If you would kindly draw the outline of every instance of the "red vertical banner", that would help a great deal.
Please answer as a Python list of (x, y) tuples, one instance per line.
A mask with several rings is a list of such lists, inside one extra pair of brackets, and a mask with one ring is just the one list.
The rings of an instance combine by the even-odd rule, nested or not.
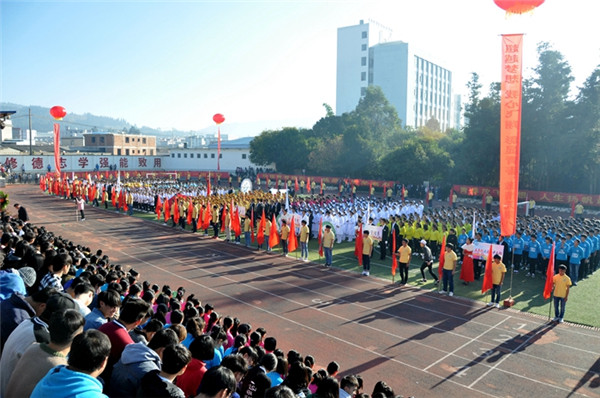
[(56, 172), (59, 176), (61, 172), (60, 157), (60, 127), (58, 123), (54, 123), (54, 132), (53, 136), (54, 150), (54, 158)]
[(510, 236), (516, 232), (516, 223), (519, 181), (520, 149), (522, 85), (522, 34), (502, 35), (502, 63), (500, 137), (500, 171), (499, 190), (501, 225), (501, 236)]

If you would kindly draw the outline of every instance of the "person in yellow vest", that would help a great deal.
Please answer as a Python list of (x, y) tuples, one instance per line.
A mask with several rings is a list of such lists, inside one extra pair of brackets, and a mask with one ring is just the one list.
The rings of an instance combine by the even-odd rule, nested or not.
[(231, 214), (228, 208), (224, 208), (225, 216), (224, 225), (225, 223), (225, 228), (226, 242), (230, 242), (231, 240)]
[(371, 186), (370, 191), (369, 193), (371, 197), (374, 195), (375, 191), (375, 187)]
[(245, 241), (245, 245), (246, 247), (250, 247), (251, 239), (252, 226), (250, 217), (245, 217), (243, 220), (243, 229)]
[(333, 246), (335, 239), (335, 234), (331, 229), (331, 225), (327, 224), (323, 233), (322, 238), (322, 242), (321, 244), (324, 252), (325, 260), (325, 266), (329, 268), (332, 264), (332, 252)]
[(403, 238), (400, 246), (397, 251), (395, 255), (399, 258), (399, 267), (400, 274), (401, 279), (399, 284), (404, 285), (408, 282), (408, 271), (411, 258), (412, 250), (410, 246), (408, 246), (408, 238)]
[(187, 201), (183, 199), (181, 199), (178, 204), (179, 210), (179, 224), (181, 228), (185, 230), (187, 218), (186, 212), (187, 214)]
[(556, 322), (562, 323), (564, 319), (565, 308), (569, 293), (572, 283), (570, 278), (566, 274), (567, 267), (563, 263), (559, 267), (559, 273), (553, 276), (553, 289), (555, 312), (555, 317), (553, 320)]
[(233, 187), (232, 182), (232, 178), (231, 173), (228, 178), (228, 183), (230, 188), (232, 188)]
[(389, 187), (386, 192), (387, 200), (389, 202), (391, 202), (393, 193), (393, 191), (391, 187)]
[(492, 269), (492, 278), (491, 301), (486, 305), (491, 306), (495, 306), (496, 308), (500, 308), (500, 294), (506, 271), (506, 267), (501, 261), (501, 256), (497, 254), (493, 256)]
[(302, 179), (300, 182), (300, 190), (301, 194), (304, 194), (305, 185), (305, 181)]
[(194, 202), (192, 212), (192, 231), (194, 234), (197, 230), (198, 226), (199, 206), (197, 202)]
[(213, 228), (213, 239), (215, 239), (218, 237), (220, 224), (219, 215), (219, 209), (217, 205), (213, 205), (213, 207), (211, 213), (211, 224)]
[(314, 194), (315, 193), (314, 190), (315, 192), (316, 184), (314, 180), (311, 183), (311, 192)]
[(440, 293), (448, 292), (448, 296), (453, 296), (454, 284), (453, 279), (456, 268), (457, 261), (458, 257), (454, 251), (454, 248), (452, 244), (446, 244), (444, 256), (444, 264), (442, 272), (443, 289)]
[(363, 270), (362, 275), (369, 276), (370, 274), (370, 259), (372, 255), (373, 249), (373, 241), (369, 234), (369, 230), (365, 230), (363, 233), (363, 245), (362, 256)]
[(108, 201), (109, 199), (108, 190), (104, 189), (102, 195), (102, 201), (104, 204), (106, 210), (108, 207)]
[(354, 200), (356, 197), (356, 193), (357, 189), (356, 185), (353, 185), (352, 188), (352, 196)]
[(492, 203), (493, 203), (493, 199), (492, 195), (488, 192), (486, 196), (486, 211), (489, 212), (491, 211)]
[(531, 199), (529, 202), (529, 216), (535, 216), (535, 209), (536, 203), (534, 199)]
[(583, 219), (583, 217), (584, 207), (580, 201), (575, 205), (574, 212), (574, 214), (576, 219)]
[(310, 235), (310, 231), (306, 220), (302, 220), (301, 222), (300, 235), (299, 239), (301, 250), (301, 259), (306, 262), (308, 261), (308, 243)]
[(133, 212), (134, 203), (133, 196), (130, 190), (128, 190), (126, 196), (126, 202), (128, 209), (128, 214), (129, 216), (133, 216), (134, 210)]
[(281, 223), (280, 233), (281, 237), (282, 249), (283, 255), (287, 257), (288, 255), (288, 241), (290, 232), (290, 228), (287, 224), (286, 220), (282, 220)]
[(452, 194), (452, 207), (455, 208), (456, 208), (456, 204), (458, 197), (456, 193), (454, 191)]

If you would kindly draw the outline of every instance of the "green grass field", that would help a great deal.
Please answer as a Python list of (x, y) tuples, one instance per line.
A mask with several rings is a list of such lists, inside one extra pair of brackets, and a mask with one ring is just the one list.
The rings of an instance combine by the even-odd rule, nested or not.
[[(543, 293), (545, 280), (542, 275), (537, 275), (535, 279), (525, 277), (525, 273), (512, 274), (512, 290), (511, 286), (511, 274), (507, 273), (502, 289), (502, 300), (511, 296), (515, 301), (514, 309), (529, 312), (547, 317), (552, 299), (544, 300)], [(566, 308), (565, 321), (589, 326), (600, 327), (600, 313), (597, 309), (598, 294), (600, 289), (600, 270), (591, 276), (578, 282), (578, 286), (572, 288)], [(344, 242), (333, 246), (333, 267), (360, 273), (362, 269), (354, 256), (354, 242)], [(485, 295), (480, 294), (482, 281), (476, 281), (466, 286), (459, 280), (460, 264), (455, 276), (455, 296), (460, 296), (479, 301), (484, 305), (490, 298), (489, 292)], [(371, 276), (392, 281), (391, 268), (392, 260), (389, 254), (385, 260), (381, 260), (377, 248), (371, 261)], [(409, 272), (409, 284), (427, 290), (434, 290), (438, 288), (425, 270), (428, 282), (422, 284), (419, 268), (421, 264), (421, 257), (413, 256)], [(318, 243), (316, 238), (309, 242), (309, 259), (316, 263), (324, 263), (324, 259), (318, 256)], [(152, 221), (157, 222), (155, 214), (141, 213), (135, 213), (135, 216)], [(290, 257), (300, 257), (300, 248), (296, 252), (290, 253)], [(281, 254), (281, 246), (272, 250), (274, 255)], [(437, 263), (434, 263), (434, 272), (437, 272)], [(554, 308), (550, 316), (554, 319)], [(244, 240), (242, 235), (242, 244)]]

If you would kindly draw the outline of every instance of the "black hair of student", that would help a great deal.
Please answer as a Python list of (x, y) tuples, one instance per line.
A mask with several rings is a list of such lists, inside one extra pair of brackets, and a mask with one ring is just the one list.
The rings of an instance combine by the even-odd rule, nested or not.
[(264, 367), (267, 371), (267, 373), (268, 373), (276, 369), (277, 365), (277, 359), (275, 355), (271, 353), (263, 355), (260, 361), (260, 365)]
[(235, 336), (238, 335), (238, 327), (240, 326), (241, 322), (236, 316), (233, 320), (233, 326), (231, 329), (231, 334)]
[(265, 350), (267, 351), (274, 352), (277, 347), (277, 341), (275, 337), (270, 337), (272, 336), (265, 338), (264, 345)]
[(253, 363), (254, 364), (256, 364), (259, 358), (259, 357), (255, 349), (249, 346), (245, 346), (240, 349), (239, 349), (238, 353), (241, 355), (247, 355)]
[(214, 311), (210, 314), (206, 330), (209, 331), (217, 324), (220, 319), (220, 317), (218, 313)]
[(348, 375), (344, 377), (343, 377), (340, 383), (340, 389), (344, 389), (348, 387), (354, 387), (358, 388), (359, 387), (359, 383), (356, 377), (352, 375)]
[(335, 378), (331, 377), (327, 377), (321, 381), (318, 386), (315, 394), (321, 398), (339, 398), (339, 394), (340, 386), (338, 382)]
[(373, 396), (378, 393), (382, 393), (384, 394), (386, 398), (392, 398), (396, 395), (395, 394), (392, 388), (384, 381), (378, 381), (375, 385), (373, 391), (371, 395)]
[(54, 288), (48, 287), (47, 287), (32, 294), (31, 297), (34, 302), (39, 303), (46, 303), (49, 297), (59, 292)]
[(296, 398), (296, 396), (292, 390), (288, 387), (284, 385), (278, 385), (280, 386), (273, 387), (266, 390), (264, 398)]
[(250, 346), (255, 347), (259, 345), (261, 341), (261, 335), (257, 332), (255, 331), (250, 334)]
[(50, 335), (50, 341), (53, 343), (63, 347), (69, 345), (73, 339), (82, 329), (85, 323), (85, 319), (80, 311), (72, 309), (68, 310), (60, 311), (53, 313), (48, 326)]
[(216, 343), (219, 340), (226, 341), (227, 337), (226, 333), (221, 326), (217, 325), (214, 325), (210, 331), (210, 335)]
[(257, 331), (261, 336), (261, 340), (267, 333), (267, 332), (265, 328), (261, 327), (260, 327), (256, 329), (256, 333)]
[(180, 324), (170, 324), (169, 329), (173, 330), (178, 336), (179, 343), (186, 339), (187, 335), (187, 332), (184, 326)]
[(235, 373), (239, 373), (245, 375), (248, 369), (248, 365), (244, 357), (239, 354), (228, 355), (228, 356), (224, 357), (220, 365), (229, 369)]
[(85, 282), (80, 282), (82, 283), (77, 284), (74, 289), (74, 293), (75, 297), (76, 297), (83, 294), (90, 293), (95, 293), (95, 290), (93, 286), (89, 283)]
[(231, 316), (227, 316), (222, 319), (223, 327), (226, 331), (233, 327), (233, 318), (229, 317)]
[(141, 299), (136, 298), (127, 301), (127, 302), (121, 309), (119, 317), (119, 320), (127, 324), (134, 323), (144, 318), (150, 307), (150, 305)]
[(327, 366), (327, 371), (328, 375), (333, 375), (337, 372), (338, 372), (340, 367), (338, 363), (334, 361), (331, 361)]
[(214, 359), (214, 350), (215, 346), (214, 341), (209, 335), (202, 335), (195, 338), (191, 343), (189, 348), (193, 358), (197, 359), (201, 361), (206, 361)]
[(171, 313), (171, 324), (180, 324), (182, 323), (184, 319), (184, 315), (182, 311), (180, 310), (173, 310)]
[(68, 265), (71, 266), (73, 262), (72, 257), (67, 254), (61, 254), (56, 256), (55, 256), (52, 261), (52, 268), (53, 272), (57, 272), (64, 268), (64, 267)]
[(328, 372), (324, 369), (319, 369), (317, 372), (313, 373), (312, 378), (312, 384), (316, 385), (318, 387), (324, 379), (325, 380), (328, 376)]
[(163, 329), (164, 328), (164, 324), (159, 320), (155, 319), (151, 319), (146, 325), (143, 329), (147, 332), (157, 332)]
[(234, 343), (233, 346), (238, 349), (245, 346), (247, 343), (247, 339), (246, 335), (242, 334), (238, 334), (234, 339)]
[(296, 395), (302, 390), (307, 388), (310, 382), (312, 375), (311, 369), (307, 367), (301, 362), (297, 361), (290, 364), (287, 377), (282, 384), (288, 386)]
[(112, 307), (117, 307), (121, 305), (121, 301), (120, 296), (117, 292), (111, 289), (98, 293), (98, 306), (99, 308), (99, 303), (102, 302), (106, 305)]
[[(306, 356), (304, 359), (304, 364), (310, 368), (313, 368), (315, 363), (315, 360), (313, 356), (311, 355), (306, 355)], [(265, 343), (266, 345), (266, 342)]]
[(283, 357), (277, 357), (277, 365), (275, 369), (276, 372), (281, 375), (281, 377), (285, 379), (287, 376), (288, 371), (289, 367), (287, 359)]
[(95, 329), (90, 329), (78, 335), (73, 340), (68, 359), (68, 365), (76, 370), (89, 373), (99, 370), (110, 353), (111, 345), (109, 338), (103, 333)]
[(176, 374), (180, 372), (184, 367), (190, 363), (192, 358), (190, 353), (188, 349), (181, 345), (177, 344), (173, 344), (165, 347), (162, 354), (162, 365), (161, 370), (168, 374)]
[(214, 397), (222, 391), (225, 390), (230, 394), (235, 391), (236, 385), (237, 383), (233, 372), (229, 369), (222, 366), (218, 366), (209, 369), (204, 375), (200, 384), (198, 391), (198, 393), (210, 397)]
[(179, 344), (179, 339), (176, 332), (170, 329), (162, 329), (157, 331), (148, 344), (148, 348), (150, 348), (155, 351), (160, 348), (164, 348), (170, 345)]

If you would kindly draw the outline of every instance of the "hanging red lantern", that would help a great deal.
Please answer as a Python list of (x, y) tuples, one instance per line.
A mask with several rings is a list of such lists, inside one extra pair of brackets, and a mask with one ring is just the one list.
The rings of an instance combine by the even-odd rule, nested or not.
[(52, 117), (56, 120), (61, 120), (65, 117), (67, 113), (65, 108), (61, 106), (55, 106), (50, 109), (50, 113)]
[(546, 0), (494, 0), (495, 4), (507, 12), (507, 14), (521, 14), (529, 12), (533, 10), (542, 4)]
[(218, 113), (213, 116), (213, 121), (218, 125), (224, 122), (225, 120), (224, 116), (222, 114)]

